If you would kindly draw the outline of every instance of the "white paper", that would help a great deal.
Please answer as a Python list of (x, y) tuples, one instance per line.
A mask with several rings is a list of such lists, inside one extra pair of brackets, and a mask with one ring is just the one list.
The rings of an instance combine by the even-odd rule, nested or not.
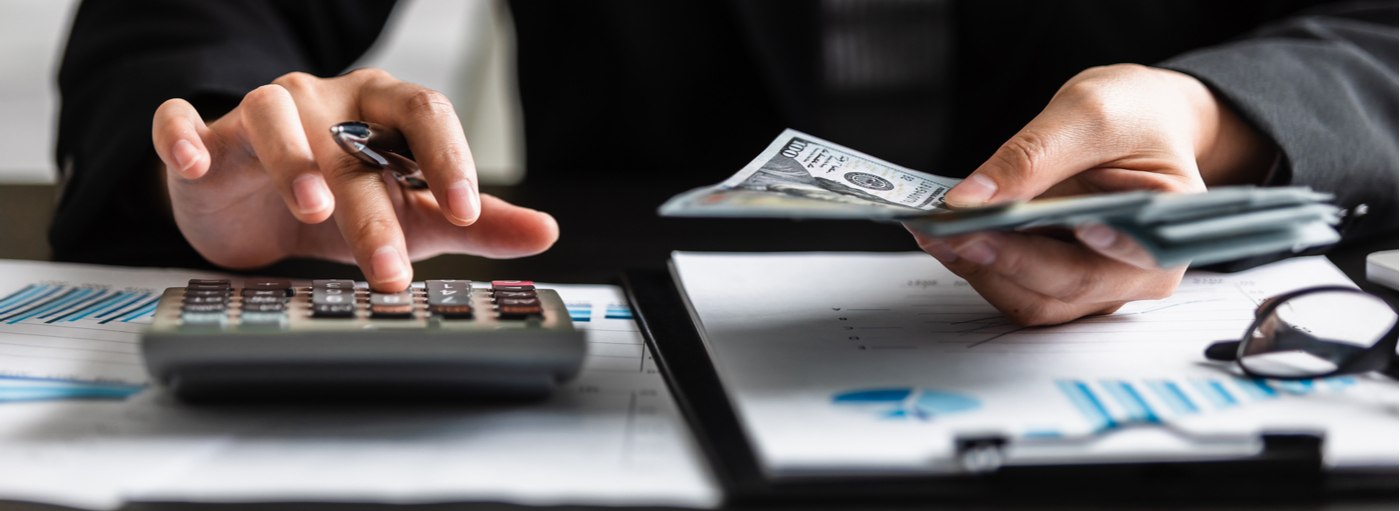
[[(1207, 362), (1202, 351), (1210, 342), (1242, 338), (1258, 302), (1277, 293), (1317, 284), (1351, 285), (1345, 276), (1323, 258), (1299, 258), (1236, 274), (1189, 273), (1170, 299), (1130, 303), (1115, 314), (1044, 328), (1023, 328), (1010, 323), (964, 282), (925, 254), (727, 254), (675, 253), (672, 261), (725, 387), (766, 471), (778, 476), (808, 473), (889, 472), (936, 472), (954, 470), (953, 436), (989, 432), (1052, 447), (1013, 452), (1027, 462), (1052, 462), (1087, 456), (1122, 459), (1248, 455), (1260, 446), (1249, 441), (1259, 431), (1326, 433), (1326, 462), (1338, 466), (1397, 465), (1397, 386), (1384, 377), (1356, 376), (1305, 384), (1264, 383), (1236, 378), (1229, 365)], [(1085, 439), (1111, 425), (1121, 426), (1105, 438), (1066, 450), (1045, 439)], [(1169, 424), (1181, 435), (1151, 424)]]
[[(127, 400), (0, 403), (0, 497), (90, 508), (111, 508), (139, 500), (211, 502), (312, 501), (402, 502), (497, 501), (543, 505), (575, 504), (717, 506), (720, 496), (644, 345), (619, 289), (612, 286), (542, 285), (559, 290), (579, 328), (588, 330), (589, 356), (580, 375), (545, 402), (489, 406), (347, 405), (335, 407), (281, 406), (188, 407), (174, 403), (154, 388)], [(151, 288), (182, 284), (192, 272), (118, 269), (39, 263), (0, 262), (0, 297), (39, 279), (120, 287), (139, 282)], [(0, 329), (0, 340), (19, 339), (25, 343), (24, 358), (0, 357), (5, 372), (93, 380), (142, 381), (144, 370), (110, 369), (112, 357), (85, 349), (60, 359), (42, 357), (44, 336)], [(126, 326), (88, 332), (124, 332), (134, 344), (135, 318)], [(140, 362), (133, 349), (124, 360)]]
[(211, 273), (186, 270), (143, 269), (25, 261), (0, 260), (0, 376), (143, 385), (147, 378), (139, 353), (139, 331), (151, 321), (155, 301), (166, 287), (182, 286), (191, 278), (211, 277)]

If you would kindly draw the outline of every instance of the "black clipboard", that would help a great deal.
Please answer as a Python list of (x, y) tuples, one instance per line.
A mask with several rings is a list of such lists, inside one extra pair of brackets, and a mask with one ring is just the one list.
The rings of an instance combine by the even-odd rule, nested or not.
[[(1322, 438), (1306, 434), (1263, 435), (1259, 455), (1226, 460), (1021, 466), (1007, 466), (978, 474), (947, 476), (818, 476), (770, 478), (764, 472), (721, 383), (713, 363), (670, 272), (659, 267), (626, 272), (623, 283), (637, 323), (676, 402), (730, 504), (823, 504), (888, 502), (955, 503), (1120, 503), (1214, 501), (1262, 502), (1345, 496), (1381, 496), (1393, 499), (1397, 486), (1397, 470), (1342, 472), (1324, 470)], [(968, 438), (959, 440), (959, 450), (999, 449), (998, 438)]]

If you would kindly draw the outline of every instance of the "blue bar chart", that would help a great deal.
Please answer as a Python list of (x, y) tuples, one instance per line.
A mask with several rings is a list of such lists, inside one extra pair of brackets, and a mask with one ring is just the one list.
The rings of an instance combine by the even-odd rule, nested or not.
[(577, 323), (584, 322), (590, 322), (592, 318), (592, 304), (588, 303), (566, 303), (566, 307), (573, 322)]
[(967, 395), (928, 389), (919, 389), (904, 387), (859, 390), (837, 394), (831, 399), (835, 406), (868, 409), (881, 418), (898, 420), (903, 419), (930, 420), (936, 417), (972, 411), (980, 407), (980, 401)]
[(633, 318), (632, 312), (629, 306), (621, 304), (607, 304), (605, 311), (605, 319), (632, 320)]
[[(573, 322), (588, 322), (592, 321), (593, 304), (589, 303), (567, 303), (566, 306)], [(629, 306), (622, 304), (608, 304), (603, 308), (604, 312), (603, 319), (618, 320), (633, 320), (632, 312)]]
[(138, 331), (151, 321), (159, 301), (159, 294), (153, 289), (54, 280), (28, 283), (4, 292), (0, 299), (0, 356), (5, 361), (0, 370), (0, 402), (64, 399), (120, 399), (131, 395), (144, 387), (144, 370), (139, 357)]
[[(879, 387), (849, 390), (833, 394), (829, 402), (837, 408), (883, 421), (931, 422), (992, 409), (1015, 410), (1016, 419), (1036, 424), (1022, 432), (1029, 437), (1062, 437), (1073, 432), (1100, 433), (1126, 427), (1163, 425), (1179, 419), (1225, 412), (1264, 402), (1305, 397), (1321, 393), (1339, 393), (1357, 385), (1356, 377), (1345, 376), (1314, 380), (1284, 382), (1225, 376), (1216, 377), (1148, 378), (1072, 378), (1047, 381), (1054, 389), (1049, 393), (1033, 390), (980, 397), (976, 391), (910, 387)], [(1027, 405), (1039, 412), (1024, 416)], [(1051, 413), (1062, 404), (1066, 413)], [(1062, 399), (1057, 406), (1054, 398)]]
[(12, 325), (27, 321), (36, 321), (48, 324), (63, 322), (75, 322), (92, 317), (102, 325), (116, 321), (126, 323), (142, 319), (148, 319), (153, 315), (158, 303), (158, 296), (151, 290), (128, 289), (119, 291), (95, 286), (75, 286), (59, 283), (38, 283), (31, 284), (0, 299), (0, 323)]
[(1288, 382), (1236, 377), (1169, 379), (1102, 379), (1095, 381), (1068, 379), (1055, 381), (1056, 387), (1082, 418), (1096, 430), (1107, 430), (1127, 425), (1162, 423), (1165, 419), (1218, 412), (1255, 403), (1293, 396), (1304, 396), (1320, 392), (1341, 392), (1357, 383), (1353, 376)]

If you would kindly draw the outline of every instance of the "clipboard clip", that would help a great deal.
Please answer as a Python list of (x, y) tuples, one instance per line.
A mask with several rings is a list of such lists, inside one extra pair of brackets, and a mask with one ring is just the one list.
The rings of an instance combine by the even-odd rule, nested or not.
[(1013, 440), (1001, 434), (959, 435), (954, 440), (954, 460), (965, 475), (987, 476), (1009, 472), (1044, 469), (1051, 470), (1072, 467), (1092, 468), (1111, 465), (1120, 468), (1176, 467), (1187, 468), (1209, 465), (1216, 468), (1266, 465), (1270, 468), (1288, 471), (1319, 473), (1323, 470), (1323, 434), (1314, 432), (1262, 432), (1256, 435), (1210, 435), (1193, 433), (1157, 424), (1146, 427), (1173, 432), (1177, 436), (1200, 445), (1227, 449), (1202, 452), (1199, 457), (1177, 456), (1155, 459), (1145, 454), (1140, 457), (1088, 455), (1078, 459), (1062, 455), (1039, 457), (1023, 456), (1038, 449), (1050, 448), (1060, 452), (1073, 449), (1086, 449), (1092, 444), (1122, 431), (1143, 429), (1132, 427), (1118, 427), (1078, 437), (1038, 438)]

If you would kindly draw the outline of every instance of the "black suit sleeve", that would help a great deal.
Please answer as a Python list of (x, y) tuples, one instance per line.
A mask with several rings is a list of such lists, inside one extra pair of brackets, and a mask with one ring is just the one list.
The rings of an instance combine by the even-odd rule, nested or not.
[(1160, 66), (1196, 76), (1281, 149), (1282, 158), (1267, 185), (1303, 185), (1335, 194), (1337, 204), (1348, 208), (1365, 203), (1369, 212), (1344, 231), (1344, 242), (1383, 236), (1395, 237), (1397, 219), (1397, 9), (1394, 1), (1375, 5), (1360, 4), (1324, 7), (1262, 28), (1244, 38), (1170, 59)]
[(158, 105), (169, 98), (186, 98), (195, 104), (207, 121), (218, 117), (236, 105), (246, 92), (293, 70), (324, 76), (339, 74), (365, 52), (377, 37), (393, 7), (393, 0), (239, 0), (221, 1), (150, 0), (87, 0), (78, 8), (57, 80), (62, 100), (56, 157), (60, 172), (61, 196), (49, 234), (55, 258), (60, 260), (149, 265), (205, 265), (174, 226), (160, 181), (163, 177), (151, 141), (151, 118)]

